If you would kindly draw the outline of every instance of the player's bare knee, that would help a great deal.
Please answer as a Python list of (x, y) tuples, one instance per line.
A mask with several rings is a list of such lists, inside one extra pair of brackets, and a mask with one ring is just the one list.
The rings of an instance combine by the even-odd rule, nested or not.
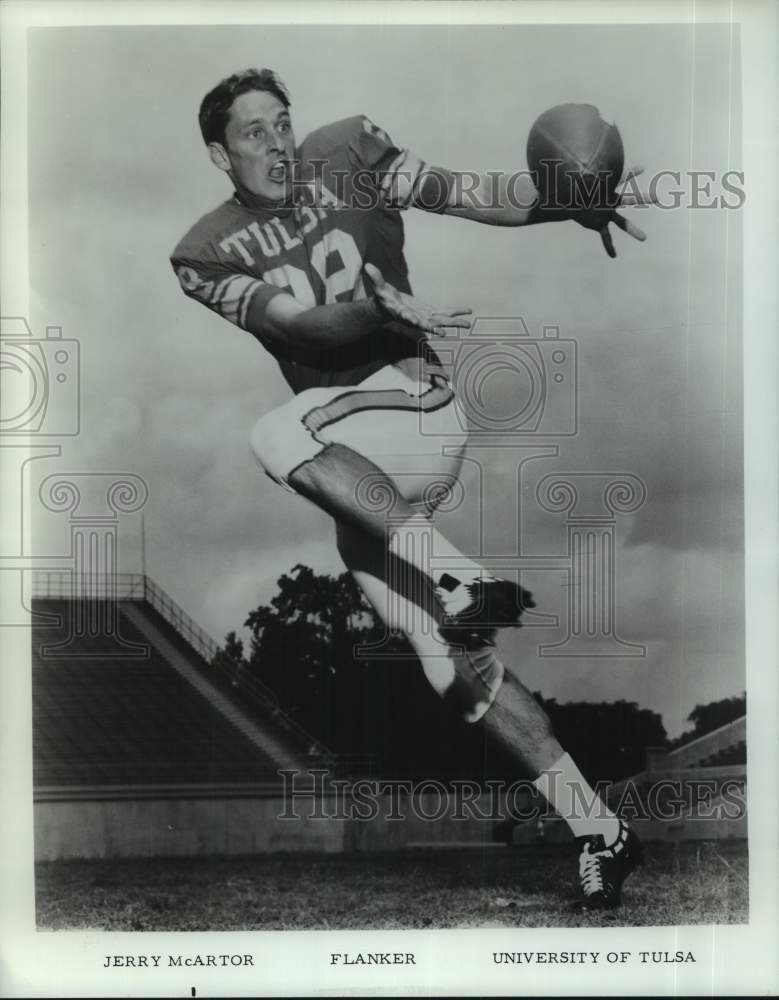
[(298, 463), (290, 470), (289, 477), (290, 484), (297, 488), (301, 488), (303, 492), (318, 492), (329, 487), (332, 489), (333, 475), (333, 465), (331, 452), (335, 446), (322, 444), (316, 454), (306, 456), (306, 460)]

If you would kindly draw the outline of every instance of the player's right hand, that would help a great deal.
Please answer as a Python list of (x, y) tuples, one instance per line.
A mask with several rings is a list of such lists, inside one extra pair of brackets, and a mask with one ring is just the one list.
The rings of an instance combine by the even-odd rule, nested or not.
[(656, 197), (635, 187), (634, 181), (643, 171), (643, 167), (637, 166), (628, 170), (624, 178), (620, 183), (615, 205), (602, 209), (589, 209), (575, 212), (570, 215), (580, 226), (599, 232), (604, 249), (612, 259), (617, 256), (608, 224), (612, 223), (638, 241), (646, 241), (646, 235), (639, 227), (616, 211), (616, 206), (644, 206), (656, 203)]
[(406, 293), (400, 291), (385, 281), (379, 269), (371, 264), (364, 264), (364, 270), (373, 285), (373, 300), (382, 316), (389, 321), (398, 321), (438, 337), (444, 337), (450, 328), (471, 329), (471, 308), (437, 309)]

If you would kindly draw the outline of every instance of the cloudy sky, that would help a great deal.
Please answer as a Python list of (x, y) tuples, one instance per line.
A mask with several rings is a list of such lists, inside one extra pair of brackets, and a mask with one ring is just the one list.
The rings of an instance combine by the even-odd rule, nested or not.
[[(424, 158), (456, 169), (524, 169), (527, 129), (540, 111), (568, 100), (592, 103), (620, 127), (629, 163), (643, 163), (647, 177), (659, 171), (714, 171), (713, 193), (723, 172), (740, 169), (739, 58), (727, 26), (646, 26), (636, 27), (382, 27), (184, 27), (33, 29), (30, 34), (29, 140), (31, 320), (37, 332), (54, 323), (82, 344), (82, 431), (44, 471), (132, 471), (147, 480), (151, 496), (145, 512), (148, 573), (216, 638), (241, 625), (248, 611), (272, 595), (276, 578), (301, 560), (321, 571), (341, 571), (328, 519), (311, 506), (282, 492), (255, 469), (246, 440), (255, 418), (289, 396), (274, 363), (251, 338), (182, 296), (168, 263), (169, 252), (192, 222), (230, 195), (223, 175), (210, 166), (197, 129), (196, 111), (203, 94), (224, 75), (250, 65), (275, 68), (291, 90), (297, 139), (324, 123), (362, 112)], [(646, 483), (647, 499), (637, 512), (617, 517), (616, 624), (622, 639), (647, 647), (643, 658), (541, 658), (537, 647), (562, 639), (562, 626), (504, 634), (502, 651), (530, 687), (561, 700), (626, 698), (661, 712), (670, 734), (678, 733), (694, 704), (740, 693), (744, 689), (742, 560), (740, 213), (732, 210), (633, 210), (632, 217), (649, 235), (642, 245), (616, 232), (617, 260), (608, 260), (597, 237), (570, 223), (509, 231), (415, 213), (406, 216), (407, 254), (414, 288), (427, 300), (470, 304), (478, 317), (521, 316), (535, 337), (549, 324), (578, 345), (578, 434), (555, 440), (560, 454), (526, 463), (520, 503), (515, 488), (520, 449), (471, 449), (488, 489), (482, 498), (474, 471), (465, 475), (466, 502), (440, 524), (464, 549), (509, 552), (520, 524), (523, 553), (558, 557), (566, 547), (565, 515), (540, 510), (534, 488), (549, 473), (630, 473)], [(541, 610), (564, 617), (567, 581), (559, 568), (526, 574)], [(139, 518), (128, 517), (122, 529), (122, 570), (140, 570)], [(497, 411), (510, 405), (518, 386), (500, 377), (487, 387)], [(39, 546), (52, 546), (63, 521), (47, 516), (38, 520)]]

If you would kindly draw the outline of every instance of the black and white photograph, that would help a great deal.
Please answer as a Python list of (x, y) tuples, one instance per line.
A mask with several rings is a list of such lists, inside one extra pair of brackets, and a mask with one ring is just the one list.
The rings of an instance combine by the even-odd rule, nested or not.
[(779, 988), (777, 957), (776, 319), (776, 10), (770, 3), (586, 4), (31, 4), (3, 3), (2, 420), (2, 856), (0, 996), (769, 994)]

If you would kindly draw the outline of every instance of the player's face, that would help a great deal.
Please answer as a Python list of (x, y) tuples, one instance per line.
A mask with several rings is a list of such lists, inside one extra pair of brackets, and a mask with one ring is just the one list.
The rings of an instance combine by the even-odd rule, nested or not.
[(251, 91), (238, 96), (232, 105), (225, 135), (224, 151), (229, 162), (229, 171), (237, 188), (273, 201), (285, 201), (292, 190), (292, 164), (295, 148), (295, 140), (288, 109), (270, 92)]

